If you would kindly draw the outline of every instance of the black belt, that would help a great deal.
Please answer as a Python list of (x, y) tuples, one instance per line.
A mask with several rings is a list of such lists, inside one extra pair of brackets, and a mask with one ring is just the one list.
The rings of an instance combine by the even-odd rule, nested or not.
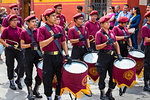
[(99, 52), (108, 54), (113, 55), (114, 53), (114, 51), (112, 50), (99, 50)]
[(44, 54), (53, 55), (59, 55), (61, 53), (59, 51), (55, 51), (49, 52), (50, 51), (45, 51)]
[(75, 48), (82, 48), (83, 49), (87, 47), (83, 46), (72, 46)]
[(127, 44), (127, 41), (118, 41), (119, 44)]

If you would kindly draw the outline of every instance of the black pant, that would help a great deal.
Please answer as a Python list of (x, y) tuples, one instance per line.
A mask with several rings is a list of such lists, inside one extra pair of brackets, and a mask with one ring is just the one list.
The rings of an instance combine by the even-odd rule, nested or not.
[(144, 65), (144, 81), (146, 81), (150, 80), (150, 46), (145, 46), (145, 50), (144, 54), (145, 52)]
[(90, 46), (93, 51), (97, 51), (95, 46), (95, 42), (91, 41), (90, 44)]
[(9, 48), (5, 48), (5, 52), (6, 60), (7, 70), (8, 78), (9, 80), (13, 79), (14, 75), (14, 66), (15, 68), (14, 63), (14, 61), (16, 58), (18, 65), (17, 64), (18, 69), (18, 73), (17, 71), (18, 77), (18, 79), (23, 77), (24, 75), (24, 61), (23, 52), (21, 51), (17, 51), (19, 50)]
[(128, 53), (127, 44), (128, 46), (127, 41), (124, 43), (126, 44), (124, 44), (119, 41), (118, 41), (120, 48), (120, 52), (122, 57), (127, 57), (128, 55)]
[(52, 55), (44, 54), (43, 59), (43, 71), (42, 75), (44, 87), (44, 94), (48, 97), (52, 95), (52, 83), (54, 75), (56, 74), (57, 80), (56, 91), (56, 95), (60, 95), (61, 85), (61, 78), (62, 74), (61, 71), (63, 64), (63, 59), (62, 55), (58, 54), (60, 55)]
[[(31, 86), (32, 84), (32, 76), (34, 64), (37, 68), (37, 65), (39, 61), (40, 57), (41, 58), (35, 50), (27, 49), (25, 51), (25, 72), (26, 76), (25, 79), (25, 83), (27, 86)], [(40, 85), (41, 84), (41, 80), (38, 74), (38, 71), (37, 74), (35, 78), (35, 81), (37, 85)]]
[(112, 77), (113, 65), (114, 59), (115, 61), (114, 55), (107, 54), (105, 53), (99, 52), (98, 54), (98, 58), (97, 63), (99, 63), (99, 65), (95, 67), (97, 67), (97, 70), (100, 76), (98, 86), (99, 84), (99, 89), (102, 90), (105, 88), (105, 79), (107, 74), (107, 70), (110, 78), (109, 79), (109, 88), (114, 89), (116, 85), (116, 83), (114, 83)]
[(83, 46), (73, 46), (71, 57), (73, 59), (81, 59), (79, 60), (83, 61), (83, 57), (86, 52), (87, 54), (87, 51), (85, 47)]

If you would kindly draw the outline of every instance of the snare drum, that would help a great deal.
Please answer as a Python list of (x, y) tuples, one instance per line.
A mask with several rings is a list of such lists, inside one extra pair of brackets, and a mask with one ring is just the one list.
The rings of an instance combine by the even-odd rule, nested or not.
[(61, 91), (61, 95), (63, 93), (67, 93), (63, 91), (68, 91), (72, 93), (76, 98), (79, 98), (83, 91), (89, 91), (89, 88), (86, 86), (88, 86), (87, 81), (88, 67), (86, 63), (85, 65), (85, 63), (81, 61), (73, 60), (71, 64), (72, 65), (68, 64), (65, 63), (63, 67), (62, 74), (61, 89), (62, 87)]
[(89, 78), (90, 78), (96, 83), (99, 77), (99, 75), (96, 69), (96, 66), (95, 65), (97, 61), (98, 57), (97, 52), (91, 52), (93, 53), (88, 53), (84, 55), (83, 60), (88, 66), (88, 74)]
[[(43, 64), (43, 60), (42, 60), (38, 63), (37, 68), (38, 74), (42, 81), (42, 74)], [(57, 80), (56, 75), (55, 75), (52, 82), (52, 87), (55, 88), (56, 88)]]
[(128, 57), (129, 57), (135, 60), (136, 62), (136, 74), (138, 78), (141, 78), (143, 74), (143, 62), (145, 55), (143, 51), (137, 50), (133, 50), (135, 51), (129, 51), (129, 53)]
[(126, 86), (126, 87), (130, 88), (134, 86), (136, 82), (136, 62), (132, 59), (127, 57), (123, 57), (123, 59), (121, 61), (117, 60), (114, 61), (113, 74), (113, 81), (116, 82), (118, 87), (121, 88), (122, 86)]

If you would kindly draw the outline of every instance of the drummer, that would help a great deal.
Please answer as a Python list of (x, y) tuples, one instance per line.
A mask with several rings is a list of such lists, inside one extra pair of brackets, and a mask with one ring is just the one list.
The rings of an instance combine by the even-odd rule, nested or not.
[(77, 13), (77, 14), (73, 16), (75, 24), (74, 26), (69, 29), (68, 38), (69, 41), (70, 39), (70, 43), (71, 43), (73, 47), (71, 57), (73, 59), (78, 59), (83, 60), (83, 55), (88, 52), (91, 52), (92, 51), (90, 47), (89, 36), (88, 29), (84, 26), (82, 26), (83, 22), (83, 14), (79, 13)]
[(64, 34), (66, 33), (60, 33), (63, 31), (59, 27), (54, 24), (56, 20), (56, 16), (55, 11), (54, 9), (46, 9), (43, 15), (44, 16), (46, 20), (46, 24), (43, 26), (39, 28), (39, 31), (37, 35), (37, 39), (39, 42), (40, 46), (44, 52), (43, 59), (43, 71), (42, 76), (44, 87), (44, 93), (47, 97), (48, 100), (52, 100), (52, 81), (55, 74), (56, 74), (57, 78), (56, 92), (55, 99), (56, 100), (60, 100), (61, 98), (60, 94), (61, 86), (61, 75), (62, 77), (61, 71), (63, 63), (63, 57), (61, 51), (61, 45), (64, 50), (66, 55), (67, 63), (71, 64), (72, 61), (69, 56), (68, 53), (65, 36)]
[[(7, 68), (7, 72), (8, 78), (10, 82), (10, 88), (14, 90), (16, 90), (15, 81), (16, 83), (17, 84), (19, 89), (22, 89), (23, 88), (21, 82), (23, 78), (24, 72), (23, 54), (22, 50), (21, 49), (17, 49), (16, 45), (20, 43), (20, 41), (19, 36), (22, 30), (21, 28), (17, 27), (17, 15), (11, 15), (8, 20), (9, 22), (10, 23), (8, 27), (4, 29), (1, 36), (0, 41), (6, 48), (5, 49), (6, 62)], [(18, 77), (16, 81), (14, 79), (14, 59), (16, 59), (18, 64), (17, 67), (18, 65)], [(5, 41), (6, 39), (6, 43)]]
[[(100, 22), (102, 27), (96, 34), (95, 42), (96, 48), (98, 51), (99, 49), (97, 64), (96, 62), (97, 71), (98, 71), (100, 76), (98, 86), (99, 84), (99, 88), (101, 93), (100, 99), (103, 100), (115, 100), (115, 99), (112, 95), (112, 91), (115, 87), (117, 85), (113, 82), (112, 75), (113, 67), (113, 63), (115, 59), (115, 53), (119, 54), (118, 55), (118, 59), (121, 60), (122, 60), (122, 56), (120, 55), (120, 51), (118, 43), (116, 40), (115, 36), (111, 30), (109, 30), (110, 23), (109, 21), (110, 17), (108, 16), (104, 16), (100, 18)], [(110, 77), (109, 80), (109, 88), (106, 94), (105, 93), (104, 88), (105, 90), (105, 79), (107, 74), (107, 70)]]
[(22, 31), (20, 36), (21, 42), (21, 48), (24, 48), (25, 50), (25, 75), (26, 73), (25, 81), (26, 87), (27, 85), (28, 94), (27, 98), (30, 100), (34, 100), (34, 96), (32, 95), (34, 95), (38, 98), (42, 98), (42, 97), (38, 91), (41, 83), (41, 80), (38, 74), (38, 72), (35, 78), (35, 86), (33, 92), (32, 91), (32, 79), (33, 67), (34, 65), (32, 64), (35, 64), (36, 67), (38, 63), (42, 56), (39, 45), (37, 41), (37, 36), (36, 21), (36, 17), (33, 15), (30, 16), (29, 16), (25, 19), (26, 23), (27, 21), (28, 27), (26, 30)]
[(98, 16), (98, 12), (95, 10), (90, 13), (91, 19), (85, 23), (85, 25), (88, 29), (89, 33), (89, 37), (91, 49), (94, 51), (96, 51), (95, 44), (95, 36), (96, 32), (100, 30), (101, 27), (99, 22), (96, 21), (98, 20), (96, 20)]
[(118, 21), (119, 25), (114, 27), (112, 31), (113, 31), (114, 35), (115, 35), (117, 40), (120, 47), (121, 56), (126, 57), (127, 57), (128, 53), (128, 50), (127, 45), (128, 47), (128, 44), (132, 51), (134, 48), (132, 47), (132, 43), (130, 38), (130, 34), (128, 33), (128, 29), (126, 27), (129, 20), (127, 17), (120, 17)]
[(146, 17), (148, 21), (147, 22), (142, 28), (142, 37), (144, 40), (145, 51), (144, 66), (144, 89), (142, 90), (147, 91), (149, 91), (150, 93), (150, 85), (148, 84), (150, 81), (150, 11), (145, 14), (145, 19)]

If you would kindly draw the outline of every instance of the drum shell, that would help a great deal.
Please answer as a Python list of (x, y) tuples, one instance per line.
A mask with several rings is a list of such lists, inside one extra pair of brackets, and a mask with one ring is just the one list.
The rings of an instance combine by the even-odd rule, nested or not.
[[(86, 53), (83, 58), (84, 62), (88, 65), (88, 75), (95, 83), (99, 77), (99, 75), (97, 71), (96, 66), (95, 67), (96, 62), (94, 63), (89, 63), (84, 60), (85, 56), (90, 53)], [(96, 52), (91, 52), (94, 53), (98, 53)]]
[[(114, 63), (113, 70), (113, 78), (115, 81), (116, 82), (117, 82), (118, 87), (121, 88), (122, 86), (126, 86), (130, 88), (131, 85), (133, 85), (132, 82), (133, 84), (136, 79), (136, 66), (133, 67), (128, 69), (121, 69), (115, 66), (115, 65)], [(135, 64), (136, 62), (132, 59), (127, 57), (123, 57), (126, 58), (130, 59), (134, 61)], [(114, 62), (115, 63), (117, 60), (114, 61)]]
[[(134, 57), (131, 55), (129, 54), (131, 53), (128, 53), (128, 57), (134, 59), (136, 62), (136, 73), (138, 76), (141, 72), (143, 68), (143, 62), (144, 58), (138, 58)], [(137, 51), (138, 51), (138, 50), (137, 49)], [(130, 52), (130, 51), (129, 50), (129, 52)], [(139, 50), (139, 52), (140, 52), (140, 51)]]
[[(66, 65), (66, 63), (63, 65), (62, 74), (61, 88), (67, 88), (65, 87), (69, 88), (72, 92), (76, 94), (78, 92), (82, 89), (86, 89), (87, 82), (87, 78), (88, 70), (87, 70), (84, 72), (79, 74), (75, 73), (71, 73), (65, 70), (64, 66)], [(89, 67), (85, 64), (87, 67), (87, 68)]]

